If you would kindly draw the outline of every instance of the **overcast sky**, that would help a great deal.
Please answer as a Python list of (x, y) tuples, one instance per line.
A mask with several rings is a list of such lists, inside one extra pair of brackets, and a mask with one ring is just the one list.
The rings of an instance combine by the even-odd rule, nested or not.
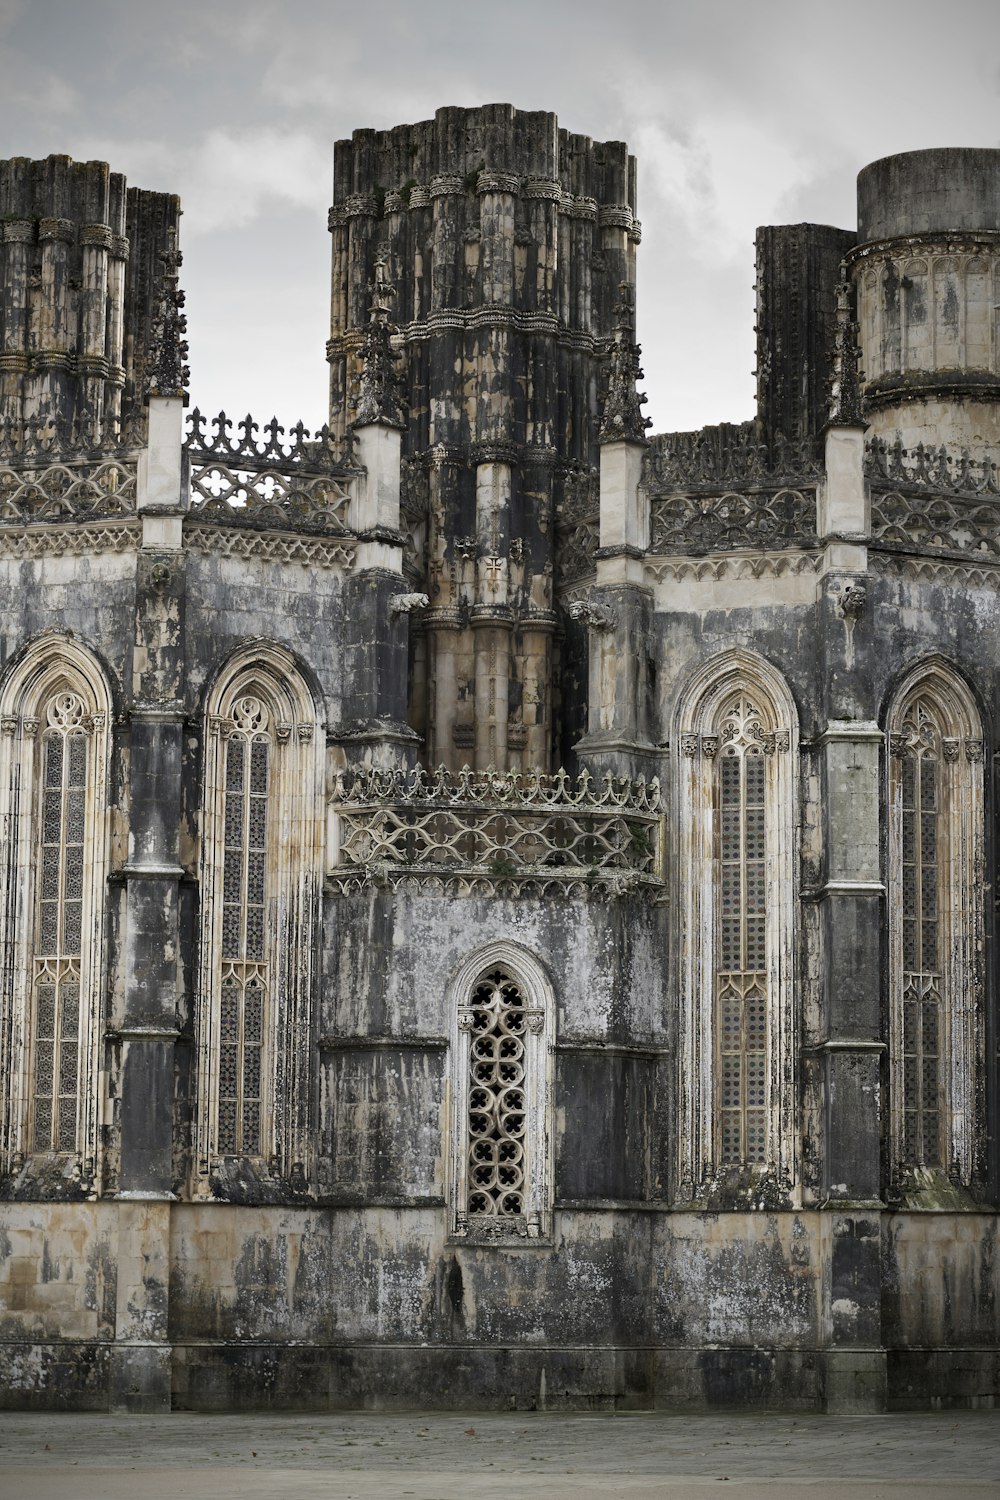
[(463, 0), (173, 0), (0, 0), (0, 154), (106, 159), (136, 186), (180, 193), (194, 402), (206, 408), (318, 425), (325, 417), (330, 252), (324, 217), (332, 196), (332, 143), (358, 127), (385, 127), (429, 117), (437, 107), (501, 101), (557, 112), (561, 126), (602, 139), (625, 139), (639, 161), (639, 332), (654, 429), (677, 430), (753, 415), (753, 234), (756, 225), (807, 220), (853, 226), (855, 173), (867, 162), (894, 152), (943, 145), (1000, 146), (1000, 6), (993, 0), (844, 0), (829, 6), (802, 0), (660, 0)]

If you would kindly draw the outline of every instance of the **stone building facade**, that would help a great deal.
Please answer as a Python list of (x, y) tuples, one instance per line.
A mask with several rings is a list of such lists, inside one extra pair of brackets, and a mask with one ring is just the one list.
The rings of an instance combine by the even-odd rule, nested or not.
[(175, 198), (133, 190), (101, 163), (0, 163), (0, 863), (0, 1382), (7, 1405), (137, 1410), (440, 1404), (469, 1407), (778, 1405), (841, 1410), (992, 1404), (1000, 1395), (994, 789), (1000, 646), (1000, 151), (943, 149), (887, 158), (860, 173), (858, 229), (776, 226), (757, 234), (758, 414), (752, 422), (649, 437), (637, 390), (635, 165), (624, 146), (569, 134), (550, 115), (490, 105), (339, 143), (335, 163), (329, 425), (317, 433), (187, 413)]

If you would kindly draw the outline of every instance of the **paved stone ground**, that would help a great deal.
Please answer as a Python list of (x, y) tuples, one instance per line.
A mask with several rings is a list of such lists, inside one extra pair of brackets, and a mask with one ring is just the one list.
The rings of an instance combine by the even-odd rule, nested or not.
[(373, 1497), (425, 1500), (519, 1500), (602, 1500), (609, 1496), (675, 1500), (721, 1493), (739, 1500), (777, 1500), (802, 1495), (811, 1500), (898, 1500), (901, 1496), (1000, 1497), (1000, 1413), (960, 1413), (847, 1418), (800, 1416), (472, 1414), (301, 1416), (169, 1416), (152, 1418), (0, 1413), (0, 1500), (292, 1500), (369, 1500)]

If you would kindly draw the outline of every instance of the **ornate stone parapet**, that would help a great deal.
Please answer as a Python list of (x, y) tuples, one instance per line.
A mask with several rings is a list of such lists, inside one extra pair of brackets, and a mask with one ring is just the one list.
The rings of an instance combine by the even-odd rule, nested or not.
[(348, 511), (359, 472), (342, 457), (341, 447), (325, 427), (313, 435), (300, 422), (286, 431), (275, 419), (261, 427), (248, 416), (236, 424), (223, 413), (210, 421), (196, 408), (189, 416), (187, 441), (191, 510), (201, 518), (261, 529), (348, 535)]
[(333, 805), (337, 826), (331, 877), (341, 890), (353, 889), (374, 878), (396, 884), (402, 879), (443, 880), (463, 889), (485, 889), (485, 884), (548, 891), (579, 887), (615, 894), (658, 886), (662, 880), (660, 782), (607, 775), (598, 780), (585, 771), (575, 780), (561, 770), (554, 775), (465, 769), (457, 772), (416, 770), (360, 770), (338, 778)]

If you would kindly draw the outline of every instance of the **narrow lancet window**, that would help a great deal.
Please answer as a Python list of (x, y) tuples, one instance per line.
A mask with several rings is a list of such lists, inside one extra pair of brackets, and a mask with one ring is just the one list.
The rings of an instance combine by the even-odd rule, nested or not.
[(262, 1054), (268, 986), (268, 969), (265, 938), (268, 834), (268, 779), (270, 742), (267, 710), (257, 697), (245, 696), (233, 707), (234, 728), (226, 748), (219, 1092), (219, 1152), (223, 1155), (259, 1154), (261, 1147), (261, 1106)]
[(797, 1175), (795, 1123), (795, 973), (797, 725), (795, 706), (784, 681), (767, 661), (739, 648), (705, 664), (692, 678), (678, 705), (675, 823), (677, 835), (680, 1018), (678, 1088), (680, 1111), (677, 1170), (678, 1201), (739, 1201), (739, 1194), (767, 1181), (776, 1201), (794, 1201)]
[(226, 1159), (250, 1160), (253, 1172), (300, 1181), (308, 1174), (312, 1134), (309, 1094), (313, 975), (322, 874), (325, 745), (316, 728), (317, 707), (292, 658), (279, 647), (259, 643), (229, 662), (206, 703), (206, 751), (201, 872), (202, 891), (198, 1010), (199, 1068), (194, 1194), (206, 1198), (219, 1188), (217, 1175)]
[(918, 703), (904, 722), (902, 731), (906, 748), (901, 769), (903, 993), (903, 1029), (904, 1159), (907, 1165), (935, 1167), (941, 1165), (939, 1044), (941, 999), (940, 947), (939, 832), (940, 804), (939, 792), (940, 736), (933, 719), (924, 705)]
[(927, 1172), (944, 1171), (957, 1183), (969, 1184), (975, 1175), (976, 1089), (982, 1066), (981, 884), (983, 802), (981, 721), (967, 689), (948, 668), (932, 664), (917, 669), (897, 697), (889, 722), (890, 756), (889, 866), (891, 1157), (896, 1187), (918, 1186)]
[(32, 1156), (54, 1153), (75, 1158), (73, 1192), (100, 1190), (100, 1057), (106, 1027), (104, 949), (105, 892), (108, 858), (108, 801), (110, 693), (100, 668), (83, 646), (53, 633), (32, 644), (7, 674), (0, 695), (0, 865), (4, 895), (0, 910), (0, 1170), (20, 1170)]
[(39, 844), (37, 865), (35, 938), (32, 970), (31, 1149), (38, 1151), (74, 1151), (77, 1146), (84, 855), (88, 747), (84, 729), (85, 707), (79, 695), (65, 691), (49, 702), (41, 749)]
[(718, 1040), (717, 1092), (722, 1164), (764, 1163), (767, 1152), (766, 1103), (767, 1055), (766, 857), (766, 765), (764, 757), (764, 734), (759, 713), (750, 700), (741, 696), (722, 721), (718, 773), (718, 885), (720, 966), (717, 971), (716, 1033)]

